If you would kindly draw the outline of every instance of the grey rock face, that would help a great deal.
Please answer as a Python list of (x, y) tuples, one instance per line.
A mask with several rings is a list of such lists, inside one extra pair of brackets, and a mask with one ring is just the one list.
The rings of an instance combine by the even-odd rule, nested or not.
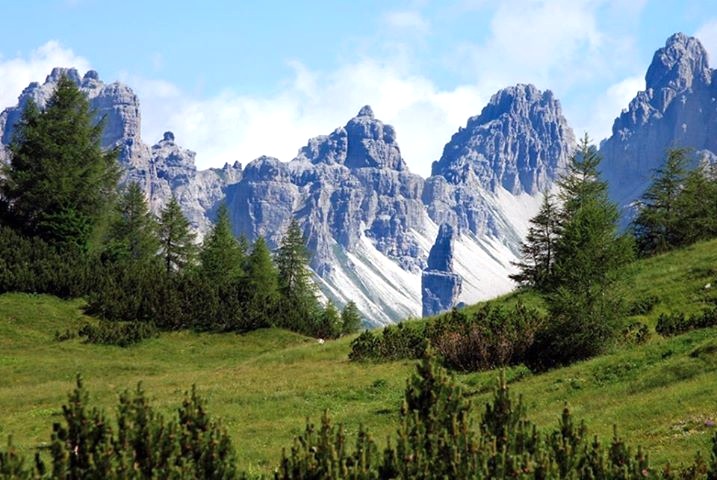
[(707, 53), (697, 38), (678, 33), (667, 39), (665, 46), (656, 51), (645, 78), (646, 89), (638, 93), (614, 123), (611, 137), (602, 142), (600, 150), (603, 157), (602, 171), (609, 184), (611, 197), (621, 205), (626, 206), (641, 196), (649, 184), (654, 170), (663, 164), (667, 148), (684, 147), (716, 153), (717, 147), (717, 72), (709, 67)]
[(432, 165), (432, 175), (426, 182), (423, 198), (431, 218), (438, 224), (447, 223), (457, 228), (459, 232), (468, 231), (478, 236), (489, 235), (507, 238), (513, 243), (519, 243), (520, 236), (511, 231), (509, 220), (490, 199), (502, 190), (514, 195), (534, 195), (551, 186), (559, 172), (566, 164), (575, 143), (574, 135), (563, 115), (558, 101), (550, 91), (541, 92), (531, 85), (517, 85), (497, 92), (479, 115), (469, 119), (465, 128), (461, 128), (446, 145), (441, 158)]
[(198, 172), (194, 164), (195, 153), (175, 145), (173, 133), (167, 132), (162, 140), (150, 149), (141, 139), (141, 119), (139, 99), (129, 87), (118, 82), (106, 84), (101, 81), (97, 72), (90, 70), (82, 78), (75, 69), (54, 68), (43, 84), (33, 83), (24, 90), (18, 99), (18, 106), (9, 108), (0, 113), (0, 133), (3, 146), (0, 150), (0, 160), (9, 161), (5, 146), (11, 141), (15, 126), (20, 119), (26, 103), (31, 99), (42, 108), (46, 105), (62, 75), (66, 75), (86, 94), (97, 121), (104, 120), (105, 126), (101, 142), (104, 149), (116, 148), (119, 153), (119, 162), (123, 168), (123, 182), (138, 182), (146, 193), (152, 210), (157, 214), (174, 192), (185, 213), (199, 233), (203, 234), (212, 225), (206, 216), (223, 197), (223, 191), (226, 186), (236, 182), (241, 176), (241, 164)]
[(247, 165), (242, 181), (228, 190), (228, 202), (237, 231), (251, 239), (264, 235), (271, 246), (276, 246), (292, 216), (300, 221), (312, 253), (312, 268), (321, 275), (330, 272), (337, 261), (334, 246), (352, 252), (363, 235), (371, 239), (378, 250), (407, 269), (419, 270), (426, 258), (409, 232), (411, 228), (421, 228), (423, 207), (420, 198), (424, 180), (409, 172), (401, 155), (393, 128), (375, 119), (368, 105), (345, 125), (328, 135), (311, 139), (294, 160), (286, 164), (272, 158), (262, 157)]
[(442, 224), (439, 230), (438, 235), (428, 257), (427, 267), (422, 274), (422, 313), (424, 317), (434, 315), (450, 309), (456, 305), (462, 289), (462, 280), (460, 276), (453, 272), (454, 242), (454, 230), (449, 224)]

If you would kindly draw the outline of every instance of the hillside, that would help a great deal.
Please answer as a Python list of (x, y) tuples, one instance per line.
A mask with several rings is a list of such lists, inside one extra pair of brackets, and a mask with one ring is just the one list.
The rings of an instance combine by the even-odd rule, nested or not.
[[(178, 405), (182, 392), (194, 383), (207, 399), (209, 411), (223, 418), (234, 439), (242, 469), (265, 473), (278, 463), (281, 452), (303, 428), (306, 416), (316, 421), (326, 408), (336, 421), (346, 424), (349, 437), (362, 422), (381, 440), (392, 430), (406, 379), (413, 369), (412, 362), (353, 364), (347, 360), (351, 338), (322, 344), (298, 335), (275, 329), (257, 331), (246, 335), (174, 332), (129, 348), (88, 345), (76, 340), (56, 342), (53, 334), (86, 319), (81, 312), (81, 301), (63, 301), (47, 296), (10, 294), (0, 296), (0, 438), (12, 434), (15, 442), (27, 453), (49, 439), (51, 422), (59, 420), (60, 408), (72, 386), (75, 373), (82, 372), (94, 401), (111, 409), (119, 392), (141, 381), (158, 406), (170, 410)], [(678, 463), (690, 461), (696, 449), (705, 452), (717, 418), (717, 328), (665, 339), (656, 335), (644, 346), (619, 349), (601, 357), (536, 376), (520, 367), (509, 370), (508, 377), (513, 379), (513, 391), (524, 395), (531, 418), (541, 425), (554, 425), (565, 401), (570, 404), (577, 418), (586, 419), (589, 429), (607, 441), (616, 422), (627, 441), (646, 447), (654, 464), (670, 459)], [(641, 319), (652, 326), (660, 312), (676, 310), (693, 311), (717, 300), (714, 288), (704, 289), (707, 283), (717, 284), (717, 240), (636, 263), (622, 286), (627, 302), (654, 295), (661, 301)], [(459, 376), (472, 394), (476, 405), (482, 405), (488, 397), (496, 371)], [(499, 301), (515, 301), (515, 294)]]

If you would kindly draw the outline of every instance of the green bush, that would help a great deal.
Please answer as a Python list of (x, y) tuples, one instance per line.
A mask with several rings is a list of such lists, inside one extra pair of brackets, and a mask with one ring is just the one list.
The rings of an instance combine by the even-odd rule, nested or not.
[(663, 336), (671, 336), (680, 334), (692, 330), (712, 327), (717, 326), (717, 308), (713, 307), (700, 313), (688, 316), (681, 312), (666, 314), (661, 314), (658, 318), (656, 329), (657, 333)]
[(523, 401), (510, 395), (504, 376), (500, 378), (492, 400), (485, 407), (477, 425), (472, 424), (470, 413), (472, 407), (466, 395), (454, 380), (427, 355), (417, 367), (417, 372), (408, 383), (403, 404), (400, 410), (398, 432), (381, 454), (369, 432), (362, 428), (358, 433), (352, 449), (341, 427), (334, 427), (325, 414), (319, 432), (309, 423), (304, 434), (296, 439), (289, 456), (285, 451), (274, 477), (279, 480), (306, 479), (582, 479), (626, 480), (652, 478), (674, 479), (717, 478), (717, 434), (713, 440), (713, 449), (709, 466), (698, 456), (693, 465), (679, 472), (653, 469), (649, 464), (647, 454), (640, 448), (632, 449), (618, 436), (616, 428), (611, 440), (604, 444), (589, 435), (585, 423), (576, 423), (567, 407), (563, 409), (556, 428), (541, 433), (528, 419)]
[(108, 345), (114, 345), (122, 347), (126, 347), (140, 342), (145, 339), (152, 338), (158, 336), (158, 332), (153, 323), (147, 322), (119, 322), (101, 321), (95, 325), (88, 323), (82, 326), (78, 331), (78, 336), (85, 338), (88, 343)]
[(376, 360), (380, 360), (381, 339), (377, 334), (370, 330), (366, 330), (351, 342), (351, 350), (349, 354), (349, 359), (353, 361)]
[(120, 395), (115, 423), (101, 411), (89, 406), (89, 396), (79, 375), (75, 390), (68, 396), (68, 402), (62, 409), (64, 422), (53, 425), (49, 465), (37, 455), (34, 468), (25, 467), (25, 463), (10, 445), (7, 452), (0, 452), (0, 477), (23, 479), (45, 478), (78, 480), (85, 479), (156, 479), (161, 478), (184, 479), (238, 479), (235, 453), (228, 435), (219, 423), (208, 416), (194, 388), (187, 394), (175, 418), (167, 418), (153, 409), (140, 385), (133, 393), (126, 391)]
[(646, 343), (650, 337), (650, 330), (648, 326), (641, 322), (632, 322), (625, 327), (622, 332), (622, 341), (627, 344), (638, 345)]
[(497, 367), (518, 364), (525, 361), (527, 353), (532, 345), (537, 331), (542, 327), (543, 319), (538, 312), (519, 304), (511, 310), (500, 308), (488, 304), (483, 306), (470, 316), (456, 310), (433, 321), (427, 326), (427, 336), (431, 344), (441, 356), (447, 366), (456, 370), (469, 371), (485, 370)]
[(649, 295), (638, 299), (629, 305), (627, 312), (628, 316), (645, 315), (651, 312), (654, 307), (660, 302), (659, 297), (653, 295)]

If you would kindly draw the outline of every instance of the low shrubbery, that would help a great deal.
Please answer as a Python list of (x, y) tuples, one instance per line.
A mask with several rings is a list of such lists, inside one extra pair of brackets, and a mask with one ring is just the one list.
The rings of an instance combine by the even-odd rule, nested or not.
[(666, 314), (661, 314), (658, 319), (656, 326), (657, 333), (664, 336), (670, 336), (701, 328), (707, 328), (717, 326), (717, 308), (713, 307), (700, 313), (692, 315), (687, 315), (681, 312)]
[[(609, 442), (603, 443), (589, 435), (585, 424), (576, 422), (566, 405), (555, 428), (542, 432), (528, 419), (525, 404), (510, 393), (503, 375), (494, 394), (474, 423), (468, 393), (426, 354), (407, 385), (395, 435), (382, 450), (366, 429), (360, 428), (354, 439), (348, 437), (341, 426), (334, 426), (326, 413), (318, 427), (308, 422), (305, 430), (283, 454), (273, 477), (278, 480), (326, 479), (465, 479), (470, 478), (521, 479), (717, 479), (717, 434), (712, 441), (712, 450), (707, 458), (697, 455), (693, 464), (679, 471), (668, 465), (662, 469), (651, 468), (646, 451), (630, 448), (615, 432)], [(37, 455), (35, 463), (29, 462), (11, 446), (0, 454), (0, 477), (20, 479), (43, 478), (82, 479), (147, 479), (162, 478), (185, 479), (224, 479), (247, 478), (239, 470), (233, 445), (224, 428), (209, 416), (194, 389), (187, 394), (175, 417), (166, 417), (154, 410), (141, 388), (121, 394), (114, 422), (102, 412), (89, 406), (88, 395), (78, 377), (77, 386), (63, 409), (63, 422), (54, 424), (48, 459)]]
[(438, 353), (446, 365), (454, 369), (466, 371), (482, 370), (525, 362), (529, 359), (535, 336), (546, 320), (536, 311), (520, 304), (512, 309), (485, 305), (471, 314), (456, 310), (425, 322), (410, 322), (387, 327), (378, 332), (365, 331), (351, 343), (352, 350), (349, 356), (351, 360), (388, 360), (420, 358), (428, 344)]

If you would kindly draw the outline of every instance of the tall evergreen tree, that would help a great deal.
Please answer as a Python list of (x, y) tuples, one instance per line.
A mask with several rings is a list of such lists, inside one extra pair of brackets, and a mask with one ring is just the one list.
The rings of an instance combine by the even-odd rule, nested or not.
[(702, 165), (687, 173), (681, 190), (675, 202), (676, 218), (676, 224), (674, 230), (677, 234), (679, 245), (688, 245), (698, 241), (717, 237), (717, 176), (708, 165)]
[(246, 268), (244, 286), (246, 290), (244, 296), (245, 329), (251, 329), (269, 326), (275, 324), (276, 307), (279, 296), (279, 288), (278, 273), (272, 259), (271, 254), (263, 238), (259, 237), (254, 243), (251, 252), (246, 261)]
[(520, 284), (543, 290), (548, 289), (553, 273), (555, 242), (557, 241), (558, 229), (559, 211), (550, 193), (546, 191), (543, 195), (543, 202), (537, 215), (530, 220), (530, 226), (525, 240), (521, 246), (522, 257), (520, 261), (513, 264), (519, 268), (519, 272), (509, 277)]
[(204, 242), (200, 255), (202, 275), (214, 282), (221, 283), (226, 283), (236, 280), (242, 276), (246, 252), (242, 245), (233, 234), (228, 208), (223, 202), (219, 209), (216, 224)]
[(282, 297), (281, 308), (281, 317), (285, 327), (309, 334), (313, 333), (321, 309), (316, 297), (315, 288), (308, 265), (309, 255), (300, 227), (297, 221), (293, 219), (282, 241), (276, 257), (276, 261), (279, 272), (279, 289)]
[(543, 351), (543, 357), (555, 363), (569, 362), (581, 358), (589, 357), (602, 351), (615, 334), (622, 316), (623, 306), (618, 297), (612, 290), (621, 268), (633, 258), (633, 242), (630, 236), (619, 235), (617, 223), (619, 216), (617, 206), (608, 200), (606, 183), (599, 178), (598, 166), (601, 159), (585, 135), (571, 161), (567, 174), (558, 181), (562, 206), (558, 239), (555, 244), (555, 255), (552, 291), (548, 299), (552, 322), (536, 341), (537, 348)]
[(341, 313), (341, 334), (351, 334), (359, 331), (362, 321), (361, 315), (356, 305), (353, 301), (349, 301), (344, 307)]
[(680, 244), (682, 233), (680, 229), (680, 212), (678, 208), (678, 200), (682, 191), (687, 173), (688, 155), (689, 151), (685, 149), (673, 149), (668, 151), (664, 165), (656, 170), (651, 184), (643, 195), (639, 205), (639, 212), (633, 223), (633, 227), (639, 252), (644, 255), (664, 252)]
[(158, 226), (157, 221), (153, 214), (149, 211), (145, 197), (139, 185), (133, 181), (125, 190), (116, 205), (114, 215), (111, 220), (107, 233), (105, 255), (111, 260), (126, 260), (141, 263), (146, 263), (156, 258), (160, 247), (158, 235)]
[(31, 100), (27, 104), (10, 145), (11, 163), (4, 170), (4, 178), (0, 184), (0, 195), (4, 200), (9, 222), (26, 233), (63, 246), (87, 250), (93, 235), (111, 206), (119, 175), (116, 150), (106, 152), (101, 149), (103, 122), (95, 123), (86, 97), (68, 76), (62, 76), (44, 111), (40, 111)]
[(159, 233), (161, 253), (166, 272), (180, 271), (186, 267), (193, 265), (196, 255), (197, 247), (194, 242), (195, 238), (195, 234), (190, 231), (190, 226), (188, 221), (182, 212), (176, 197), (172, 196), (169, 202), (161, 213), (159, 225)]

